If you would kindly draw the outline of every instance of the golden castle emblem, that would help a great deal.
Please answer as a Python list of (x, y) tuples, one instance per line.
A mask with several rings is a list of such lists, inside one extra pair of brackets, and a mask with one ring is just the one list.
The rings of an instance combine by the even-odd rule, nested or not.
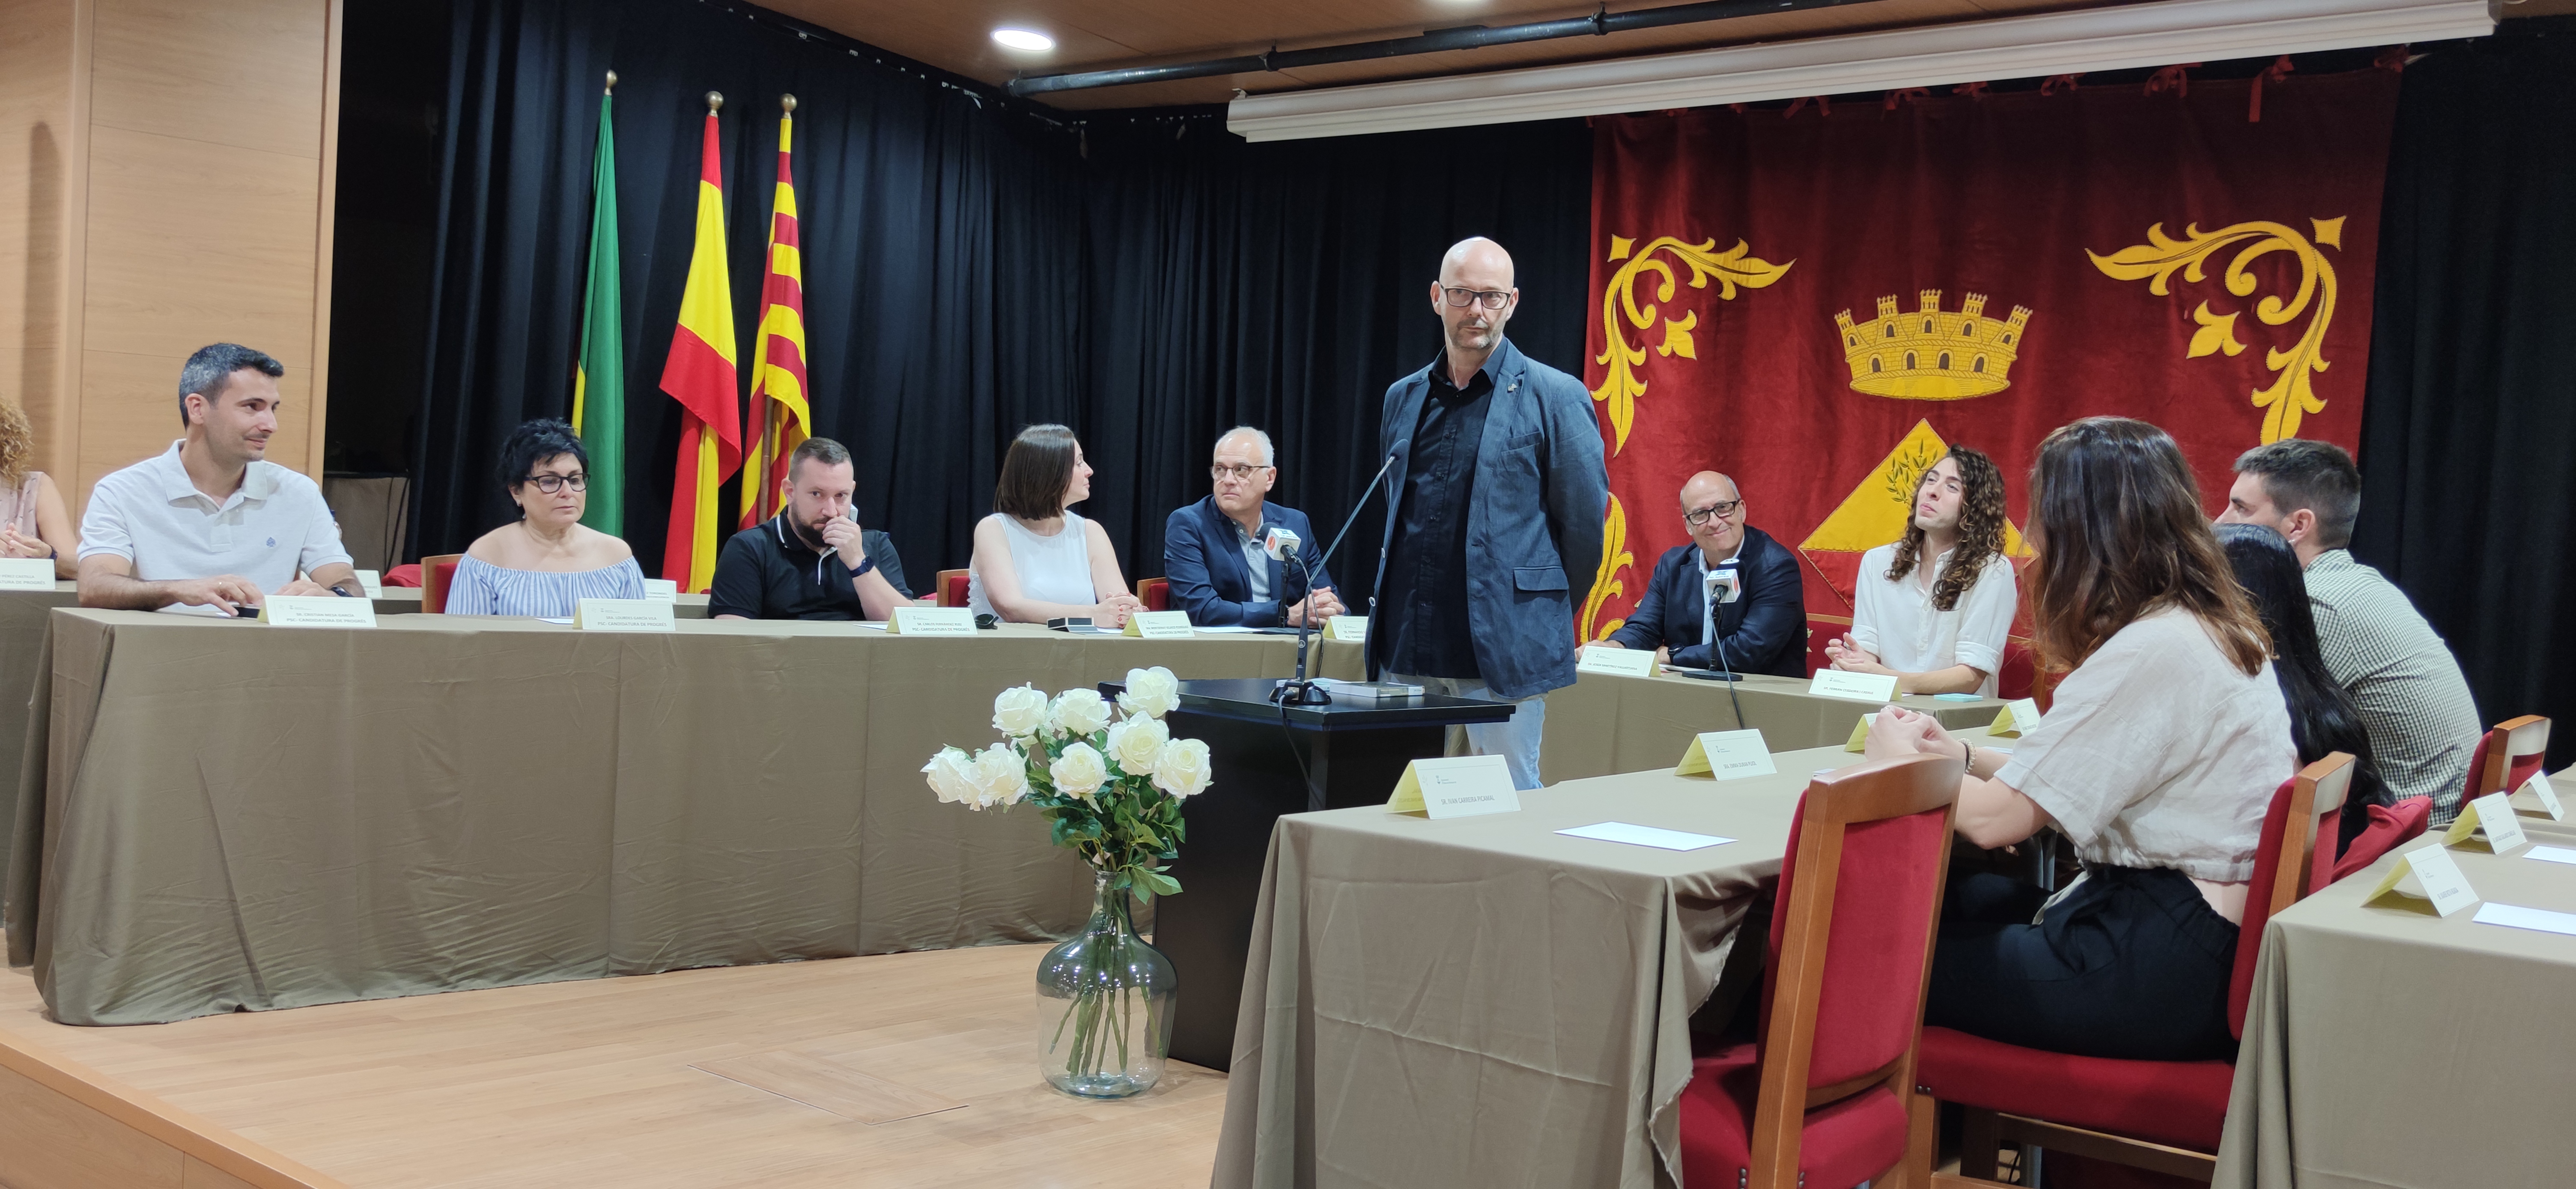
[(1954, 400), (1989, 395), (2009, 387), (2007, 372), (2016, 358), (2032, 310), (2016, 305), (2007, 320), (1982, 316), (1986, 295), (1970, 293), (1958, 314), (1940, 310), (1940, 290), (1922, 290), (1920, 311), (1900, 314), (1894, 295), (1878, 298), (1878, 318), (1855, 325), (1848, 310), (1836, 314), (1852, 376), (1851, 386), (1862, 393), (1899, 399)]

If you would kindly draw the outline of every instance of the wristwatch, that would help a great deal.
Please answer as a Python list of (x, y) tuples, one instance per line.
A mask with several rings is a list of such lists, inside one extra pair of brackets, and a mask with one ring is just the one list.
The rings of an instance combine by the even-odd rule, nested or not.
[(850, 575), (854, 578), (866, 574), (877, 567), (872, 555), (863, 555), (863, 562), (858, 566), (849, 568)]
[(359, 597), (335, 585), (327, 588), (335, 595), (342, 597)]

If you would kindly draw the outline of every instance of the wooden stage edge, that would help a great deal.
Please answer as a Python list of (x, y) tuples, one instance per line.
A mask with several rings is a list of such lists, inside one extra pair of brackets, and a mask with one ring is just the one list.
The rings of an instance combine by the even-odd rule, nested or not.
[(1223, 1110), (1224, 1076), (1175, 1062), (1153, 1092), (1116, 1103), (1078, 1100), (1049, 1089), (1036, 1074), (1034, 971), (1043, 946), (1015, 945), (712, 969), (435, 994), (118, 1028), (74, 1028), (47, 1021), (27, 970), (0, 971), (0, 1187), (7, 1189), (225, 1189), (643, 1186), (700, 1189), (842, 1185), (1194, 1188), (1207, 1184)]

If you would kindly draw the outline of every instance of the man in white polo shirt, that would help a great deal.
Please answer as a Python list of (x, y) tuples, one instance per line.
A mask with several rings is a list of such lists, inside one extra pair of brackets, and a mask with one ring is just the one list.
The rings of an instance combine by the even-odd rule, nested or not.
[(186, 433), (168, 452), (103, 477), (93, 490), (82, 521), (78, 581), (81, 605), (92, 608), (155, 610), (179, 604), (208, 607), (225, 616), (261, 603), (265, 594), (365, 596), (319, 488), (310, 478), (261, 457), (276, 426), (282, 364), (263, 353), (234, 344), (214, 344), (193, 353), (181, 373), (180, 406)]

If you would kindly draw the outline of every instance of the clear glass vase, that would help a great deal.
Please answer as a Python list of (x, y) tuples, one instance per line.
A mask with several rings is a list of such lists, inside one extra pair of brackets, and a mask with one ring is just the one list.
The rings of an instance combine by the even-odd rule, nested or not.
[(1051, 1085), (1072, 1095), (1095, 1098), (1117, 1098), (1139, 1094), (1155, 1085), (1164, 1071), (1176, 1000), (1177, 974), (1166, 956), (1138, 936), (1133, 922), (1132, 897), (1126, 889), (1111, 890), (1107, 874), (1095, 873), (1095, 908), (1084, 930), (1047, 952), (1037, 972), (1036, 1028), (1041, 1073)]

